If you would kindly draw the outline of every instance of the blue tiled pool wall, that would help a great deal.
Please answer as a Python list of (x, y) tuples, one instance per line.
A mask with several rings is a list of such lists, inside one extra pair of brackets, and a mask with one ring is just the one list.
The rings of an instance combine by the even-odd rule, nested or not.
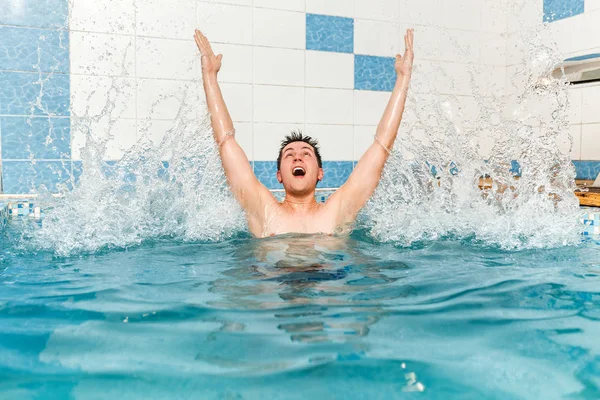
[(585, 5), (585, 0), (543, 0), (544, 22), (550, 22), (567, 18), (584, 13)]
[(70, 102), (68, 0), (23, 0), (18, 2), (4, 1), (0, 8), (0, 142), (2, 166), (2, 189), (4, 193), (27, 193), (43, 184), (50, 190), (55, 190), (56, 183), (69, 181), (72, 173), (70, 141)]
[[(69, 182), (79, 164), (71, 159), (69, 106), (70, 102), (68, 9), (68, 0), (23, 0), (20, 7), (0, 13), (0, 135), (3, 193), (28, 193), (43, 184), (51, 190), (56, 190), (56, 185)], [(354, 59), (354, 90), (390, 92), (395, 79), (394, 58), (354, 53), (354, 19), (342, 17), (307, 13), (306, 18), (306, 37), (305, 46), (306, 50), (351, 54)], [(319, 187), (338, 187), (347, 179), (356, 162), (350, 161), (324, 161), (325, 176)], [(276, 190), (282, 187), (275, 178), (276, 166), (275, 161), (253, 161), (256, 176), (268, 187)], [(600, 171), (600, 161), (574, 161), (579, 179), (593, 179)], [(553, 7), (560, 2), (551, 2)], [(570, 10), (578, 10), (577, 5)], [(42, 95), (38, 98), (42, 86)]]

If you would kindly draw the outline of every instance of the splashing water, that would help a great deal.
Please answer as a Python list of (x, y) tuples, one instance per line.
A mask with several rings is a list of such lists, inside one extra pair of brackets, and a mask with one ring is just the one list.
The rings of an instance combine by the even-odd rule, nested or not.
[[(507, 248), (529, 248), (571, 245), (579, 242), (578, 203), (573, 193), (575, 173), (568, 152), (561, 152), (557, 143), (568, 129), (566, 82), (550, 78), (551, 71), (562, 59), (553, 46), (548, 44), (547, 26), (524, 26), (519, 34), (518, 47), (527, 55), (509, 79), (511, 84), (507, 91), (491, 87), (479, 65), (465, 64), (466, 81), (454, 81), (446, 75), (448, 85), (461, 87), (476, 100), (466, 107), (462, 97), (441, 94), (430, 85), (432, 75), (445, 75), (443, 70), (417, 62), (404, 120), (395, 146), (377, 191), (360, 216), (358, 227), (367, 229), (376, 240), (409, 245), (417, 241), (451, 237)], [(166, 237), (186, 240), (216, 241), (246, 230), (243, 213), (229, 191), (212, 135), (200, 81), (191, 82), (184, 91), (171, 97), (180, 104), (175, 122), (158, 146), (152, 143), (149, 129), (143, 130), (142, 138), (118, 161), (112, 164), (102, 161), (111, 138), (118, 134), (116, 124), (120, 116), (114, 99), (124, 88), (122, 83), (114, 79), (104, 109), (96, 114), (87, 109), (83, 115), (71, 114), (73, 129), (85, 133), (86, 143), (82, 153), (82, 168), (78, 181), (63, 187), (59, 199), (42, 192), (40, 202), (45, 211), (43, 227), (25, 232), (30, 246), (52, 250), (61, 256), (79, 251), (94, 251), (103, 247), (127, 247), (146, 240)], [(511, 169), (511, 160), (517, 160), (521, 168), (520, 178), (516, 180)], [(514, 1), (511, 10), (517, 16), (524, 1)], [(480, 177), (491, 178), (490, 186), (479, 189)], [(493, 146), (484, 150), (482, 143), (484, 137), (492, 138)]]

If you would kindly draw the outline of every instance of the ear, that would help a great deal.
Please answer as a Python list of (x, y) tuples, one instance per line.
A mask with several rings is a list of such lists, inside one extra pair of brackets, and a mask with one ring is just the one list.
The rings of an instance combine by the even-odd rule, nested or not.
[(280, 170), (278, 170), (276, 174), (277, 179), (280, 184), (282, 183), (282, 176)]
[(324, 176), (324, 172), (322, 168), (319, 168), (319, 170), (317, 178), (318, 178), (318, 182), (322, 181)]

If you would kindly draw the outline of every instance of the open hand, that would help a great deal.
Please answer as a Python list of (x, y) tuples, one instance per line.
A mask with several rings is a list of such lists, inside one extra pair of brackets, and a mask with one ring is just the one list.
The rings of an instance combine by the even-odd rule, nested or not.
[(396, 54), (395, 69), (398, 76), (404, 78), (404, 77), (409, 78), (411, 77), (412, 70), (414, 58), (413, 46), (414, 36), (414, 29), (408, 29), (404, 36), (405, 46), (405, 50), (404, 55)]
[(207, 38), (196, 28), (194, 38), (199, 50), (201, 54), (201, 61), (202, 69), (203, 73), (218, 73), (221, 67), (222, 54), (215, 56), (215, 55)]

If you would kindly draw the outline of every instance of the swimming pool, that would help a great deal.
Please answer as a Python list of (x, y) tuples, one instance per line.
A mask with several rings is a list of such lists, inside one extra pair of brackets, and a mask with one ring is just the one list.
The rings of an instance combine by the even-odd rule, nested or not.
[(198, 398), (207, 399), (300, 398), (423, 398), (440, 399), (497, 398), (508, 399), (599, 398), (600, 348), (596, 342), (600, 331), (600, 242), (588, 237), (579, 246), (513, 251), (451, 239), (416, 243), (408, 248), (375, 242), (359, 230), (348, 239), (323, 236), (288, 236), (259, 240), (240, 235), (219, 243), (153, 240), (138, 246), (58, 257), (48, 252), (25, 251), (18, 245), (25, 221), (12, 219), (6, 228), (0, 260), (0, 398)]

